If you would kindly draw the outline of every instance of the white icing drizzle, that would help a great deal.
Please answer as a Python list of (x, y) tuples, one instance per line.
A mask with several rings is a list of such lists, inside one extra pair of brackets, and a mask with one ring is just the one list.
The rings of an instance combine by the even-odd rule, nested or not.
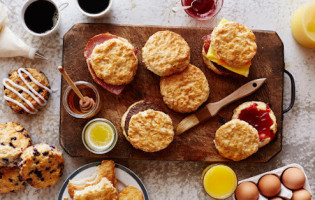
[(38, 82), (27, 70), (23, 68), (19, 68), (17, 71), (18, 74), (22, 80), (28, 88), (28, 89), (19, 85), (15, 83), (11, 80), (7, 78), (3, 79), (3, 83), (6, 88), (10, 90), (22, 99), (32, 110), (30, 110), (18, 101), (6, 96), (5, 94), (4, 99), (11, 102), (12, 102), (16, 104), (23, 109), (28, 113), (33, 114), (37, 113), (38, 111), (32, 104), (31, 102), (24, 97), (16, 90), (7, 84), (8, 81), (12, 86), (21, 90), (22, 90), (32, 97), (40, 106), (42, 106), (46, 105), (47, 101), (44, 97), (37, 92), (34, 88), (30, 86), (23, 76), (23, 73), (27, 74), (30, 79), (38, 86), (46, 90), (50, 93), (52, 93), (52, 90)]

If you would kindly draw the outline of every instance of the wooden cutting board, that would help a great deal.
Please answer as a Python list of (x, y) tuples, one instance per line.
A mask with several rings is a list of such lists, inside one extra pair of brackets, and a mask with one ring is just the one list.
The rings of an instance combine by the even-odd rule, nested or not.
[[(254, 31), (257, 39), (258, 49), (257, 53), (253, 60), (249, 78), (239, 79), (217, 75), (207, 68), (203, 62), (201, 54), (203, 42), (202, 37), (212, 32), (209, 28), (180, 28), (145, 26), (121, 26), (110, 24), (76, 24), (64, 35), (63, 60), (63, 67), (75, 81), (87, 81), (95, 84), (88, 70), (83, 54), (84, 48), (89, 39), (97, 34), (109, 32), (127, 39), (140, 51), (147, 39), (156, 32), (162, 30), (171, 30), (181, 35), (188, 43), (191, 49), (191, 63), (200, 68), (205, 74), (209, 82), (210, 90), (210, 95), (207, 103), (220, 100), (248, 81), (258, 78), (266, 77), (267, 81), (257, 92), (226, 107), (210, 120), (175, 138), (168, 148), (160, 152), (148, 153), (133, 148), (124, 137), (120, 125), (121, 117), (130, 105), (137, 101), (144, 99), (154, 99), (171, 117), (175, 127), (186, 115), (177, 113), (167, 108), (163, 101), (159, 91), (159, 77), (147, 70), (141, 60), (141, 50), (138, 55), (140, 63), (134, 80), (124, 90), (120, 97), (110, 93), (98, 86), (102, 98), (103, 104), (101, 111), (95, 117), (105, 118), (113, 122), (117, 129), (119, 137), (116, 147), (109, 153), (102, 155), (96, 155), (86, 150), (81, 140), (82, 127), (91, 119), (76, 119), (69, 115), (61, 103), (60, 122), (60, 144), (69, 155), (73, 156), (132, 159), (163, 160), (193, 161), (224, 162), (228, 161), (220, 156), (215, 149), (213, 141), (216, 130), (223, 124), (231, 119), (233, 109), (245, 101), (257, 100), (268, 103), (277, 117), (278, 129), (275, 140), (249, 158), (244, 162), (267, 162), (281, 150), (282, 128), (283, 79), (284, 67), (284, 61), (283, 44), (276, 32), (264, 31)], [(62, 95), (68, 85), (63, 78), (61, 88)]]

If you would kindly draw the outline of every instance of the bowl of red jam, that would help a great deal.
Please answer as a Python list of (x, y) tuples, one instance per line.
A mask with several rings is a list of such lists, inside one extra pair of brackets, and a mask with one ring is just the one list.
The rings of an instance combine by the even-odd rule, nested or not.
[(181, 0), (182, 6), (193, 6), (190, 8), (185, 10), (186, 13), (193, 18), (200, 20), (206, 20), (213, 19), (220, 11), (223, 5), (224, 0)]

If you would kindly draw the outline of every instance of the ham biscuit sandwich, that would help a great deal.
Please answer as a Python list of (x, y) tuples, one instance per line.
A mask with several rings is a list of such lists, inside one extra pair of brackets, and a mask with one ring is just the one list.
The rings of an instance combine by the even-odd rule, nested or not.
[(237, 77), (248, 77), (251, 62), (257, 51), (257, 47), (256, 40), (254, 33), (247, 27), (241, 24), (234, 22), (230, 22), (225, 19), (222, 19), (218, 26), (215, 28), (211, 34), (204, 37), (204, 44), (202, 50), (203, 59), (208, 68), (212, 70), (216, 73), (220, 75), (229, 75)]
[(123, 38), (107, 33), (101, 34), (95, 36), (89, 40), (84, 50), (84, 56), (86, 60), (90, 73), (94, 81), (105, 89), (114, 94), (119, 95), (123, 91), (124, 87), (132, 81), (135, 75), (138, 66), (137, 51), (129, 41)]

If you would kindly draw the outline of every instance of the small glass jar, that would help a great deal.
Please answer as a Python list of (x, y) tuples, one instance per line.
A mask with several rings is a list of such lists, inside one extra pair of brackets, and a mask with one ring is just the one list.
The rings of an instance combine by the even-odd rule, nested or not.
[[(95, 154), (103, 154), (107, 153), (112, 150), (115, 146), (117, 142), (118, 138), (118, 136), (116, 128), (109, 120), (102, 118), (97, 118), (90, 121), (85, 125), (83, 130), (82, 133), (82, 141), (85, 147), (91, 152)], [(94, 124), (100, 124), (106, 127), (108, 127), (108, 130), (110, 130), (110, 134), (112, 134), (111, 138), (109, 142), (103, 146), (96, 146), (93, 142), (90, 135), (89, 130)], [(100, 136), (95, 136), (95, 135), (91, 137), (98, 137)]]
[(101, 106), (100, 95), (96, 87), (92, 84), (88, 82), (82, 81), (77, 81), (79, 82), (75, 82), (75, 84), (79, 89), (83, 96), (87, 96), (91, 98), (95, 101), (95, 105), (93, 109), (90, 112), (86, 113), (81, 112), (79, 103), (80, 99), (73, 90), (70, 86), (67, 87), (64, 93), (62, 101), (64, 107), (68, 113), (72, 116), (76, 118), (81, 118), (85, 119), (90, 118), (96, 115), (100, 110)]
[(198, 20), (207, 20), (214, 19), (214, 18), (220, 11), (222, 9), (224, 0), (181, 0), (182, 7), (183, 6), (193, 6), (190, 8), (185, 10), (185, 11), (189, 16)]
[(210, 197), (214, 199), (221, 200), (226, 199), (232, 196), (235, 191), (237, 187), (238, 181), (237, 177), (233, 169), (226, 165), (220, 164), (213, 164), (204, 169), (201, 180), (202, 180), (202, 184), (205, 191)]

